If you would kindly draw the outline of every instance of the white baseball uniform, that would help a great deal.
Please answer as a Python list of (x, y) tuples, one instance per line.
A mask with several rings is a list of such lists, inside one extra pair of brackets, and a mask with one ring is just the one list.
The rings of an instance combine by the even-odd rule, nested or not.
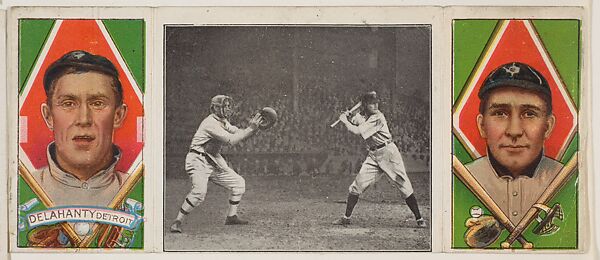
[(379, 110), (377, 113), (371, 115), (365, 119), (362, 115), (358, 114), (351, 120), (353, 124), (357, 124), (360, 134), (366, 141), (369, 151), (368, 155), (363, 163), (359, 172), (354, 181), (348, 189), (351, 194), (359, 195), (365, 191), (370, 185), (378, 181), (384, 173), (392, 182), (396, 188), (398, 188), (405, 198), (409, 196), (413, 193), (412, 185), (407, 175), (401, 155), (397, 147), (393, 142), (385, 117)]
[(240, 130), (236, 127), (231, 125), (227, 119), (220, 118), (214, 114), (209, 114), (201, 123), (193, 138), (186, 160), (185, 168), (192, 182), (192, 189), (186, 197), (186, 203), (181, 206), (184, 211), (188, 212), (198, 205), (204, 200), (207, 190), (207, 185), (209, 180), (216, 184), (225, 188), (231, 191), (230, 197), (230, 201), (240, 201), (245, 191), (245, 180), (230, 167), (220, 153), (222, 146), (226, 144), (233, 134)]

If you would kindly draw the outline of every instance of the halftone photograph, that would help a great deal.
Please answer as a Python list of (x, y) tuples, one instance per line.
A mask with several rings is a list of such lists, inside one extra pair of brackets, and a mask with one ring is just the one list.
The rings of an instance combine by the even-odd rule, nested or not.
[(164, 251), (431, 251), (431, 69), (431, 25), (345, 26), (194, 26), (166, 25), (164, 29), (164, 141)]

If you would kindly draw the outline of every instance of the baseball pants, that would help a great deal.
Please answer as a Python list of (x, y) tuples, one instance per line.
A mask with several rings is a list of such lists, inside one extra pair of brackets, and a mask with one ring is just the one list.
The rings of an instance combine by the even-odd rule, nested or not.
[(201, 203), (205, 198), (209, 180), (214, 183), (231, 191), (229, 201), (240, 201), (245, 191), (245, 181), (243, 177), (237, 174), (234, 170), (229, 167), (224, 159), (221, 155), (213, 156), (193, 152), (189, 152), (186, 157), (185, 169), (189, 175), (192, 182), (192, 188), (186, 197), (186, 203), (182, 209), (188, 212)]
[(375, 151), (369, 151), (369, 154), (363, 163), (359, 172), (352, 184), (350, 185), (349, 190), (350, 194), (360, 195), (372, 184), (378, 181), (384, 174), (391, 180), (393, 185), (398, 189), (405, 198), (409, 197), (413, 192), (413, 187), (407, 175), (401, 155), (397, 147), (394, 143), (391, 143), (386, 146)]

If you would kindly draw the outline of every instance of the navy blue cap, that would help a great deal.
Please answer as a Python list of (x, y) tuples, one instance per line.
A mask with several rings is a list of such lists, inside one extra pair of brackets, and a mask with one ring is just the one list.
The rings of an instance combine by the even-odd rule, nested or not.
[(526, 64), (518, 62), (512, 62), (500, 66), (489, 74), (479, 91), (478, 95), (480, 99), (483, 99), (490, 90), (508, 86), (513, 87), (521, 88), (537, 92), (545, 96), (551, 104), (551, 91), (548, 83), (541, 73), (530, 66)]
[(47, 95), (52, 85), (53, 81), (65, 74), (69, 70), (80, 72), (94, 71), (106, 74), (112, 77), (116, 80), (116, 89), (118, 93), (122, 93), (122, 88), (121, 84), (118, 80), (118, 71), (113, 63), (105, 57), (99, 55), (95, 55), (81, 50), (76, 50), (65, 54), (49, 66), (45, 73), (44, 80), (44, 87)]

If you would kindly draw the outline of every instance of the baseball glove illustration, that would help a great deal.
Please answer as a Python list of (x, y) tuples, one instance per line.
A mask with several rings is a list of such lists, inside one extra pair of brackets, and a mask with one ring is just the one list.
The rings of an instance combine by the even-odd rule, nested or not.
[(277, 121), (278, 117), (277, 113), (273, 108), (269, 107), (263, 107), (259, 112), (263, 119), (260, 125), (259, 124), (259, 129), (264, 130), (271, 128)]
[(485, 215), (478, 218), (469, 218), (465, 224), (468, 228), (464, 236), (465, 241), (468, 246), (474, 248), (483, 248), (488, 246), (496, 241), (502, 232), (502, 228), (496, 219), (493, 216)]
[(28, 246), (34, 247), (51, 248), (57, 248), (66, 247), (69, 242), (65, 235), (61, 235), (62, 230), (60, 226), (56, 225), (50, 226), (41, 226), (34, 229), (28, 233)]

